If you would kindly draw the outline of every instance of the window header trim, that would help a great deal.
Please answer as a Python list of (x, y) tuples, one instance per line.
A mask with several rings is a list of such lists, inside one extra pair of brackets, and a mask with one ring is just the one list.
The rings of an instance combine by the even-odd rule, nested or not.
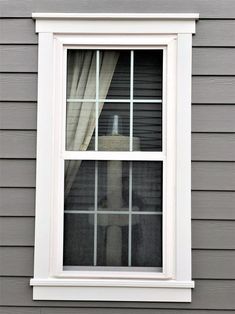
[[(36, 20), (36, 32), (40, 33), (43, 32), (71, 34), (119, 34), (172, 34), (187, 33), (191, 34), (195, 33), (195, 21), (199, 18), (199, 14), (188, 13), (182, 14), (170, 14), (166, 13), (162, 14), (148, 14), (124, 13), (106, 14), (102, 13), (92, 14), (70, 13), (32, 13), (32, 18)], [(112, 21), (112, 25), (110, 25), (110, 21)]]
[(147, 13), (143, 14), (137, 13), (88, 13), (90, 14), (84, 13), (32, 13), (32, 18), (35, 19), (150, 19), (173, 20), (195, 20), (199, 19), (199, 14), (197, 13)]

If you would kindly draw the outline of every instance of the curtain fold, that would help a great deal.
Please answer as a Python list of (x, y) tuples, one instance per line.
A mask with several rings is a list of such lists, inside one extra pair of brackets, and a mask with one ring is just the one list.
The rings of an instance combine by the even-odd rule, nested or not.
[[(68, 61), (68, 99), (96, 99), (96, 51), (80, 51), (82, 50), (72, 52)], [(76, 150), (83, 151), (87, 150), (91, 140), (95, 127), (95, 102), (79, 102), (67, 102), (67, 116), (66, 139), (66, 149), (76, 151)], [(100, 54), (99, 89), (99, 99), (105, 99), (107, 95), (112, 79), (118, 59), (119, 55), (118, 51), (101, 51)], [(65, 170), (65, 196), (68, 195), (81, 163), (77, 161), (69, 161)], [(104, 103), (100, 101), (99, 106), (99, 115), (101, 113)]]

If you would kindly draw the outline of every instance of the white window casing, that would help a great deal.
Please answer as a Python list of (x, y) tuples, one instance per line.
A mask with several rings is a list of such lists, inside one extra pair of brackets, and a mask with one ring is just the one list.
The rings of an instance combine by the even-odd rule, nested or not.
[[(67, 300), (169, 302), (191, 302), (191, 289), (194, 287), (191, 274), (191, 71), (192, 35), (195, 31), (195, 21), (199, 18), (199, 14), (83, 14), (33, 13), (33, 17), (36, 21), (36, 31), (39, 35), (38, 89), (37, 152), (35, 241), (34, 262), (34, 277), (30, 283), (33, 287), (33, 299), (38, 300)], [(64, 178), (63, 167), (64, 159), (99, 160), (164, 160), (166, 167), (163, 184), (163, 272), (148, 272), (108, 271), (63, 271), (63, 264), (63, 183)], [(71, 48), (104, 49), (164, 49), (163, 78), (163, 152), (124, 152), (70, 151), (64, 151), (66, 88), (66, 51)]]

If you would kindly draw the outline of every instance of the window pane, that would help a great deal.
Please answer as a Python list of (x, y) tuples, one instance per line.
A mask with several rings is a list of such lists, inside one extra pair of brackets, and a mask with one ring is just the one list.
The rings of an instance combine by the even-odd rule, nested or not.
[(67, 102), (66, 123), (66, 149), (73, 151), (79, 151), (94, 150), (95, 126), (96, 123), (95, 118), (96, 113), (95, 108), (95, 103), (91, 102)]
[(128, 266), (128, 215), (106, 214), (98, 214), (97, 242), (97, 266)]
[(129, 211), (129, 173), (127, 165), (130, 163), (119, 161), (99, 161), (98, 164), (98, 211)]
[(109, 103), (104, 103), (101, 113), (99, 117), (99, 124), (98, 151), (128, 151), (130, 146), (130, 140), (129, 136), (130, 132), (130, 103), (111, 103), (107, 102)]
[(93, 265), (94, 247), (94, 219), (93, 215), (85, 214), (75, 214), (77, 213), (71, 214), (65, 213), (64, 218), (64, 266), (77, 266), (75, 265), (84, 266), (88, 266)]
[(65, 186), (64, 191), (65, 195), (64, 206), (65, 211), (87, 211), (94, 210), (94, 201), (95, 179), (95, 161), (84, 161), (70, 160), (65, 162)]
[[(65, 236), (65, 265), (84, 266), (116, 266), (161, 267), (161, 260), (162, 188), (162, 162), (148, 161), (77, 161), (65, 161)], [(84, 240), (87, 236), (89, 248), (85, 247)], [(88, 249), (87, 258), (81, 255), (86, 254)], [(140, 255), (143, 250), (144, 256)], [(81, 242), (81, 249), (78, 248)], [(69, 240), (71, 236), (71, 244)]]
[(158, 103), (146, 103), (133, 103), (133, 136), (138, 139), (139, 143), (139, 147), (133, 146), (133, 150), (150, 151), (162, 151), (162, 104)]
[(99, 77), (100, 75), (99, 84), (99, 99), (129, 99), (130, 95), (130, 51), (117, 50), (115, 51), (100, 51), (100, 70)]
[(163, 52), (160, 50), (152, 50), (148, 51), (144, 50), (145, 51), (134, 51), (134, 89), (133, 93), (134, 95), (134, 99), (162, 99), (162, 66)]
[(67, 98), (72, 99), (95, 99), (96, 95), (96, 50), (68, 50), (67, 59)]
[(151, 267), (162, 267), (162, 215), (133, 215), (132, 234), (132, 266)]
[(162, 212), (162, 162), (153, 162), (142, 161), (138, 162), (132, 162), (132, 199), (133, 211), (158, 212)]
[[(162, 151), (162, 119), (161, 115), (162, 109), (161, 101), (162, 91), (162, 60), (163, 54), (161, 50), (151, 51), (143, 51), (137, 50), (133, 52), (134, 60), (134, 69), (130, 69), (130, 64), (131, 52), (123, 50), (109, 51), (87, 50), (68, 50), (67, 88), (67, 96), (66, 125), (66, 150), (82, 151), (87, 150), (128, 151), (130, 148), (130, 127), (133, 127), (133, 150), (152, 151)], [(134, 95), (133, 112), (133, 126), (130, 125), (131, 116), (130, 113), (130, 89), (133, 88)], [(98, 119), (98, 137), (95, 141), (95, 135), (96, 119)], [(130, 72), (133, 70), (134, 80), (133, 87), (130, 80)], [(99, 69), (99, 76), (96, 75), (96, 68)], [(142, 99), (142, 104), (136, 101)], [(98, 147), (95, 147), (95, 143), (98, 143)], [(98, 115), (96, 118), (96, 111)], [(159, 100), (159, 102), (153, 102)]]

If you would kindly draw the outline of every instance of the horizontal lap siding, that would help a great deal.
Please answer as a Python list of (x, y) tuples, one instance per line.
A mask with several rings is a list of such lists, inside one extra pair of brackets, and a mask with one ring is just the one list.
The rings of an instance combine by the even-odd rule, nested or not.
[[(201, 279), (235, 279), (235, 271), (234, 267), (235, 251), (233, 250), (220, 250), (194, 249), (192, 256), (192, 273), (194, 280)], [(33, 247), (20, 247), (13, 246), (9, 247), (0, 247), (0, 276), (9, 277), (7, 276), (23, 277), (21, 276), (33, 277)]]
[[(193, 75), (235, 75), (235, 62), (234, 58), (235, 48), (212, 48), (214, 47), (207, 48), (199, 47), (201, 48), (193, 47)], [(6, 45), (0, 44), (0, 72), (32, 72), (36, 73), (38, 68), (37, 63), (37, 55), (38, 45), (27, 45), (23, 44), (15, 45)], [(235, 32), (235, 26), (234, 28), (234, 34)], [(226, 55), (226, 58), (223, 56)]]
[[(101, 309), (95, 308), (66, 308), (66, 314), (110, 314), (110, 312), (113, 314), (143, 314), (143, 309), (136, 309), (125, 308), (121, 309), (99, 308)], [(3, 307), (5, 308), (0, 308), (0, 314), (64, 314), (65, 310), (62, 308), (43, 308), (41, 312), (40, 309), (31, 307), (29, 308), (24, 307), (20, 308), (13, 307), (11, 308), (7, 308)], [(158, 309), (157, 314), (190, 314), (191, 312), (190, 310), (186, 310), (182, 312), (182, 310)], [(215, 314), (210, 311), (199, 310), (195, 310), (193, 314)], [(216, 314), (232, 314), (232, 311), (216, 311)], [(156, 309), (149, 309), (148, 312), (150, 314), (156, 314)]]
[[(219, 105), (208, 104), (208, 105), (203, 104), (199, 105), (192, 105), (192, 132), (211, 132), (218, 133), (231, 132), (235, 132), (235, 126), (234, 122), (235, 118), (235, 106), (231, 105), (227, 105), (223, 104)], [(0, 102), (0, 130), (12, 130), (16, 129), (17, 130), (36, 130), (36, 103), (14, 102)]]
[[(192, 225), (192, 247), (195, 249), (231, 249), (235, 250), (234, 231), (235, 225), (235, 221), (221, 221), (199, 220), (193, 220)], [(0, 220), (0, 245), (5, 246), (34, 246), (34, 218), (30, 217), (1, 217)]]
[[(235, 47), (235, 20), (199, 20), (196, 25), (196, 35), (193, 35), (193, 47)], [(34, 21), (30, 19), (0, 19), (0, 44), (21, 44), (37, 44), (38, 38), (34, 31), (35, 27)], [(224, 1), (219, 0), (224, 7)]]
[[(235, 193), (227, 191), (192, 191), (192, 218), (195, 219), (227, 220), (235, 220), (235, 212), (234, 208), (235, 200)], [(1, 188), (0, 191), (0, 216), (23, 216), (34, 217), (35, 209), (34, 211), (35, 203), (35, 188), (15, 188), (11, 187), (9, 188)]]
[[(216, 76), (215, 77), (211, 76), (194, 76), (192, 82), (192, 99), (193, 103), (206, 104), (206, 103), (217, 104), (234, 104), (235, 100), (235, 88), (234, 90), (235, 82), (235, 77), (228, 77), (224, 76), (220, 77)], [(0, 101), (36, 101), (37, 91), (37, 74), (15, 73), (0, 73), (0, 82), (2, 89), (0, 97)]]
[[(206, 162), (192, 162), (192, 190), (226, 190), (235, 191), (235, 162)], [(36, 166), (34, 160), (15, 160), (2, 159), (0, 162), (0, 170), (1, 174), (0, 181), (0, 187), (35, 187), (35, 176)]]
[(1, 188), (0, 191), (0, 200), (1, 198), (0, 207), (0, 216), (34, 216), (35, 210), (35, 189), (33, 188), (15, 188), (9, 187), (11, 188)]
[[(235, 134), (226, 134), (210, 133), (212, 134), (204, 133), (196, 133), (192, 135), (192, 161), (205, 161), (207, 160), (212, 161), (233, 161), (235, 154)], [(0, 146), (2, 147), (2, 151), (0, 151), (0, 158), (36, 158), (36, 131), (11, 131), (7, 130), (1, 131), (0, 129)]]
[(59, 0), (50, 2), (45, 0), (41, 1), (35, 0), (27, 1), (29, 0), (1, 0), (1, 6), (2, 10), (0, 16), (5, 17), (31, 17), (32, 12), (80, 12), (91, 13), (102, 12), (113, 13), (117, 12), (144, 13), (148, 12), (151, 13), (155, 12), (162, 13), (168, 12), (169, 13), (187, 13), (195, 12), (200, 13), (200, 18), (235, 18), (235, 4), (233, 0), (192, 0), (188, 1), (182, 0), (144, 0), (146, 1), (138, 0), (121, 0), (117, 1), (99, 0), (99, 7), (96, 0), (85, 1), (69, 0)]
[[(143, 309), (136, 309), (125, 308), (121, 309), (99, 308), (101, 309), (95, 308), (66, 308), (66, 314), (111, 314), (109, 313), (116, 314), (143, 314)], [(43, 308), (40, 312), (40, 309), (31, 307), (30, 308), (26, 307), (18, 308), (14, 307), (8, 308), (4, 307), (0, 309), (0, 314), (64, 314), (65, 310), (62, 308)], [(191, 312), (190, 310), (186, 310), (182, 312), (182, 310), (158, 309), (157, 314), (190, 314)], [(193, 314), (215, 314), (210, 311), (199, 310), (195, 310)], [(216, 314), (232, 314), (232, 311), (216, 311)], [(149, 309), (148, 312), (150, 314), (156, 314), (156, 309)]]
[(37, 111), (36, 104), (37, 103), (25, 102), (0, 102), (0, 129), (2, 130), (6, 129), (7, 130), (22, 130), (20, 129), (26, 130), (30, 129), (32, 130), (36, 130), (36, 120), (37, 116), (36, 109)]
[(185, 304), (177, 303), (145, 303), (137, 302), (139, 303), (131, 302), (79, 302), (47, 301), (32, 301), (32, 289), (29, 285), (29, 277), (0, 277), (0, 283), (1, 287), (5, 286), (0, 296), (0, 301), (2, 305), (18, 306), (55, 307), (64, 307), (64, 313), (67, 313), (67, 307), (75, 307), (98, 308), (106, 307), (113, 308), (141, 308), (143, 312), (149, 308), (156, 308), (181, 309), (182, 307), (185, 309), (202, 309), (235, 310), (235, 300), (234, 296), (235, 282), (234, 280), (212, 280), (208, 279), (196, 281), (196, 286), (193, 293), (192, 303)]
[(34, 220), (35, 208), (35, 177), (37, 86), (37, 49), (38, 38), (34, 31), (35, 23), (30, 17), (32, 12), (94, 12), (98, 1), (59, 0), (55, 2), (31, 0), (2, 0), (0, 6), (0, 15), (5, 18), (0, 20), (0, 159), (0, 290), (0, 314), (104, 314), (112, 312), (114, 314), (137, 314), (141, 313), (176, 314), (180, 313), (187, 314), (231, 314), (235, 309), (235, 243), (234, 235), (235, 225), (235, 79), (235, 2), (231, 0), (161, 0), (113, 1), (103, 0), (99, 1), (99, 9), (104, 12), (180, 12), (199, 12), (202, 19), (198, 22), (196, 34), (193, 38), (192, 127), (192, 238), (192, 273), (196, 283), (191, 304), (169, 303), (85, 302), (48, 302), (32, 301), (32, 290), (29, 286), (29, 280), (33, 273)]
[[(215, 250), (207, 249), (194, 249), (192, 257), (192, 273), (194, 279), (235, 279), (235, 270), (234, 266), (235, 252), (234, 250), (230, 250), (222, 249), (224, 250), (213, 249)], [(0, 276), (26, 276), (30, 277), (33, 276), (33, 247), (24, 247), (13, 246), (9, 247), (0, 247)]]

